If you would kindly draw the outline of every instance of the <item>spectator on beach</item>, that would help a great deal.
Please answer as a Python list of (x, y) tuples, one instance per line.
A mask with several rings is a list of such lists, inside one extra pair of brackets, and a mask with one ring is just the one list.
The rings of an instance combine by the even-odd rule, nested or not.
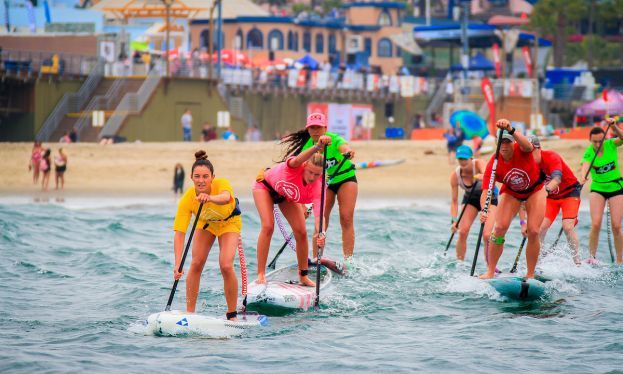
[(66, 171), (68, 156), (64, 153), (63, 148), (59, 148), (58, 155), (54, 157), (55, 171), (55, 189), (59, 189), (59, 181), (60, 183), (60, 189), (62, 190), (64, 187), (64, 175)]
[(179, 193), (183, 195), (184, 182), (185, 176), (185, 172), (181, 163), (177, 163), (175, 166), (173, 184), (173, 189), (175, 194)]
[(232, 131), (230, 127), (227, 127), (222, 135), (222, 139), (227, 140), (238, 140), (238, 136)]
[(76, 128), (72, 128), (71, 132), (69, 133), (69, 137), (72, 143), (77, 143), (78, 141), (78, 134)]
[(42, 157), (43, 150), (41, 142), (35, 141), (31, 152), (31, 156), (29, 166), (29, 171), (33, 171), (33, 184), (36, 184), (38, 181), (40, 170), (40, 164)]
[(39, 169), (42, 174), (42, 190), (45, 191), (49, 188), (48, 187), (50, 174), (51, 162), (50, 158), (51, 150), (47, 148), (43, 153), (40, 163)]
[(66, 131), (63, 136), (59, 139), (59, 143), (71, 143), (71, 139), (69, 134), (70, 133)]
[(202, 131), (202, 139), (205, 143), (212, 140), (216, 140), (218, 136), (215, 130), (210, 124), (206, 122), (203, 126)]
[(464, 144), (463, 143), (465, 139), (465, 135), (463, 130), (460, 128), (460, 124), (456, 127), (455, 131), (456, 139), (456, 148), (457, 148)]
[(246, 133), (245, 134), (245, 141), (250, 142), (257, 142), (261, 141), (261, 137), (262, 137), (261, 133), (258, 127), (255, 124), (248, 128)]
[(183, 140), (189, 142), (191, 141), (192, 127), (192, 120), (193, 122), (192, 114), (190, 109), (186, 108), (184, 113), (181, 118), (181, 123), (183, 131)]
[(443, 135), (447, 142), (448, 157), (448, 161), (450, 165), (453, 165), (457, 146), (457, 137), (455, 133), (454, 128), (449, 128)]

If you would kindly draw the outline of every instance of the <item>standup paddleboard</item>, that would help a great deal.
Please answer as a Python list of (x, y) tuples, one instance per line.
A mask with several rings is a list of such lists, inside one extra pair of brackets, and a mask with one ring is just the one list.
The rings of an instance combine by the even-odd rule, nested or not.
[(541, 298), (545, 293), (545, 287), (543, 282), (535, 279), (527, 279), (511, 274), (505, 274), (492, 279), (484, 280), (488, 283), (502, 295), (510, 299), (526, 301), (535, 300)]
[(228, 338), (242, 335), (246, 330), (268, 325), (268, 320), (266, 316), (253, 313), (242, 313), (238, 314), (238, 321), (228, 321), (225, 317), (221, 318), (199, 314), (185, 312), (184, 311), (168, 311), (151, 314), (148, 318), (147, 322), (146, 335), (173, 336), (203, 336), (213, 338)]
[(385, 166), (395, 165), (403, 163), (406, 159), (400, 159), (396, 160), (381, 160), (377, 161), (361, 162), (356, 164), (357, 169), (367, 169)]
[[(277, 307), (291, 309), (299, 309), (306, 310), (313, 306), (316, 298), (316, 292), (315, 287), (306, 287), (299, 284), (298, 279), (298, 268), (296, 264), (278, 269), (266, 274), (266, 284), (259, 284), (254, 281), (249, 286), (247, 296), (248, 308), (261, 308), (265, 306)], [(332, 272), (321, 266), (321, 278), (320, 289), (321, 291), (331, 284), (332, 276)], [(309, 266), (309, 278), (314, 281), (316, 280), (316, 266)]]

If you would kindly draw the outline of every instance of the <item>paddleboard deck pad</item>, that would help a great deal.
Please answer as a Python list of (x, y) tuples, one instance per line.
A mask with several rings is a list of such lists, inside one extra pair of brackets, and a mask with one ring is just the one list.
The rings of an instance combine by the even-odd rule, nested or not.
[(484, 280), (489, 284), (501, 295), (514, 300), (528, 301), (540, 299), (545, 293), (545, 287), (543, 282), (535, 279), (525, 279), (521, 277), (510, 274), (506, 275), (501, 275), (495, 278)]
[(266, 316), (255, 313), (239, 313), (236, 321), (229, 321), (224, 317), (221, 318), (175, 310), (156, 313), (149, 315), (147, 322), (146, 335), (168, 336), (201, 336), (213, 338), (226, 338), (240, 336), (247, 330), (267, 326), (268, 320)]
[[(316, 298), (316, 292), (315, 287), (306, 287), (299, 284), (298, 269), (297, 265), (295, 264), (278, 269), (266, 274), (266, 284), (259, 284), (254, 281), (249, 286), (247, 294), (247, 299), (248, 307), (254, 309), (263, 309), (265, 306), (289, 309), (297, 309), (306, 310), (313, 306)], [(332, 272), (321, 266), (320, 291), (328, 287), (332, 279)], [(316, 266), (309, 266), (309, 278), (314, 281), (316, 280)]]

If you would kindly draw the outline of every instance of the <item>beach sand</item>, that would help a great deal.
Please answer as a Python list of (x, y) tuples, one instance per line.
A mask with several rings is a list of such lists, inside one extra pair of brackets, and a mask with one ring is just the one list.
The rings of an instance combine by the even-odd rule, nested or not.
[[(47, 143), (43, 146), (51, 148), (53, 157), (62, 146), (68, 155), (68, 168), (65, 178), (64, 196), (109, 196), (113, 195), (140, 196), (172, 194), (173, 172), (175, 163), (182, 163), (186, 172), (187, 180), (185, 188), (191, 185), (189, 176), (195, 150), (205, 149), (215, 167), (215, 174), (230, 180), (237, 196), (250, 198), (252, 184), (258, 171), (281, 159), (282, 147), (275, 142), (248, 143), (244, 142), (214, 141), (206, 143), (126, 143), (102, 146), (98, 144), (85, 143), (69, 144)], [(392, 166), (357, 170), (360, 199), (368, 197), (393, 199), (398, 198), (449, 198), (449, 176), (455, 166), (448, 165), (445, 141), (376, 141), (353, 142), (351, 146), (356, 151), (355, 162), (404, 159), (404, 163)], [(32, 143), (3, 143), (0, 147), (0, 194), (5, 196), (18, 195), (41, 195), (41, 186), (32, 184), (32, 176), (28, 169)], [(543, 148), (559, 151), (573, 170), (577, 170), (587, 141), (556, 140), (543, 142)], [(50, 178), (50, 194), (54, 193), (54, 171)], [(490, 155), (482, 156), (487, 160)]]

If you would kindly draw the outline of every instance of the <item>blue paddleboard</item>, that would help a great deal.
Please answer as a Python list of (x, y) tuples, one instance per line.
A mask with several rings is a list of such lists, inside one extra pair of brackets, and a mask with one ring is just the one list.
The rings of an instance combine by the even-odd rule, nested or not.
[(505, 275), (490, 279), (484, 280), (488, 283), (500, 293), (501, 295), (514, 300), (529, 301), (541, 298), (545, 293), (544, 283), (535, 279), (525, 279), (522, 277), (511, 275)]

